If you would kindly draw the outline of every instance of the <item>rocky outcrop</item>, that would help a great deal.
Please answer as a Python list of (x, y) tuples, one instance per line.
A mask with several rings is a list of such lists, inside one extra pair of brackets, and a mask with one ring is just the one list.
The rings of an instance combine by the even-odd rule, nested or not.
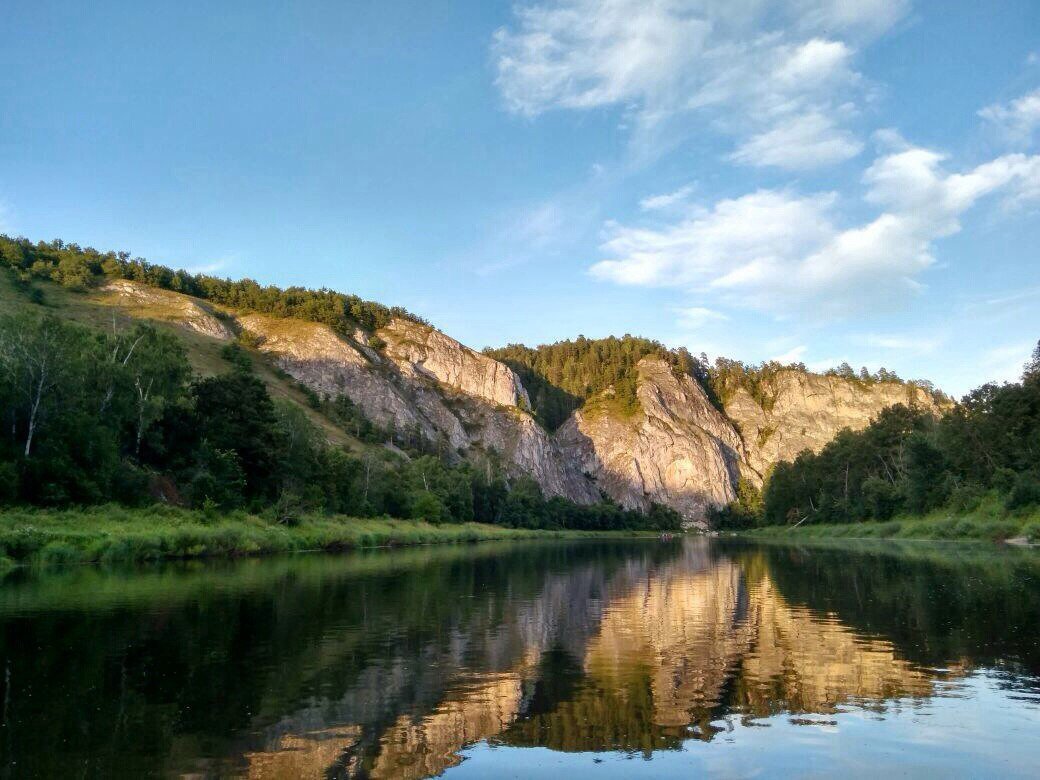
[(580, 503), (594, 502), (600, 496), (593, 483), (559, 452), (558, 445), (525, 409), (529, 403), (521, 382), (511, 369), (423, 325), (398, 319), (376, 334), (385, 342), (384, 357), (374, 351), (361, 332), (350, 339), (341, 337), (323, 324), (251, 314), (239, 318), (240, 327), (256, 339), (260, 350), (272, 355), (281, 369), (322, 396), (331, 399), (346, 394), (375, 424), (400, 431), (416, 430), (430, 442), (445, 441), (450, 451), (462, 456), (496, 456), (513, 476), (531, 475), (547, 496), (561, 496)]
[(448, 387), (484, 401), (502, 406), (530, 408), (530, 400), (519, 378), (512, 369), (493, 359), (473, 351), (431, 327), (400, 318), (396, 318), (376, 334), (386, 342), (386, 355), (395, 362), (406, 376), (421, 376), (433, 379)]
[(749, 466), (755, 478), (764, 477), (772, 465), (780, 461), (791, 461), (804, 450), (818, 452), (843, 429), (859, 430), (866, 427), (883, 409), (902, 403), (936, 411), (940, 408), (931, 395), (921, 388), (894, 382), (864, 382), (785, 369), (761, 383), (755, 399), (745, 388), (739, 388), (725, 404), (725, 411), (742, 436)]
[(240, 327), (257, 340), (261, 351), (271, 354), (282, 370), (323, 397), (330, 398), (346, 395), (374, 422), (383, 427), (418, 431), (430, 441), (445, 440), (453, 450), (463, 448), (468, 444), (468, 437), (460, 422), (447, 407), (438, 393), (426, 387), (410, 387), (396, 380), (392, 368), (375, 354), (370, 356), (323, 324), (251, 314), (239, 318)]
[(775, 462), (794, 459), (802, 450), (820, 451), (843, 428), (862, 429), (884, 409), (900, 402), (937, 410), (937, 402), (923, 389), (894, 382), (866, 382), (784, 369), (758, 382), (752, 392), (740, 386), (725, 400), (723, 413), (714, 407), (699, 384), (687, 375), (676, 375), (665, 361), (651, 357), (638, 364), (637, 406), (628, 409), (608, 391), (582, 406), (554, 435), (541, 428), (530, 413), (530, 399), (518, 375), (505, 364), (477, 352), (425, 324), (398, 317), (374, 334), (359, 329), (345, 336), (320, 323), (255, 314), (233, 316), (194, 298), (127, 280), (115, 280), (103, 289), (108, 299), (132, 315), (174, 322), (196, 333), (227, 341), (243, 330), (288, 374), (327, 399), (346, 395), (377, 425), (441, 444), (449, 457), (501, 462), (511, 476), (533, 476), (547, 496), (561, 496), (580, 503), (592, 503), (605, 494), (626, 508), (646, 510), (655, 502), (679, 511), (689, 524), (704, 524), (708, 509), (734, 500), (740, 476), (760, 485)]
[(215, 309), (194, 298), (129, 280), (120, 279), (109, 282), (101, 290), (119, 306), (136, 317), (174, 322), (192, 331), (221, 340), (228, 340), (234, 337), (234, 331), (217, 314)]
[(612, 409), (610, 395), (574, 414), (555, 435), (565, 458), (577, 461), (583, 471), (591, 475), (606, 494), (628, 509), (647, 509), (653, 502), (674, 508), (691, 521), (703, 520), (707, 507), (724, 505), (735, 498), (735, 488), (743, 457), (743, 443), (728, 420), (712, 406), (699, 384), (688, 376), (677, 377), (663, 360), (645, 358), (639, 365), (638, 410), (630, 416)]

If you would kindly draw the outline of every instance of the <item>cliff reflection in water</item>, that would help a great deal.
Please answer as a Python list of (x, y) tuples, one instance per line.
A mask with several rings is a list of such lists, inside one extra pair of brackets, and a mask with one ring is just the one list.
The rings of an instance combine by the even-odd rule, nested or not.
[[(827, 715), (849, 704), (883, 711), (889, 701), (931, 695), (938, 672), (903, 659), (889, 640), (859, 634), (834, 614), (788, 603), (770, 577), (766, 554), (713, 555), (707, 542), (689, 540), (664, 561), (638, 555), (611, 573), (583, 568), (547, 579), (542, 592), (521, 602), (492, 629), (454, 638), (468, 649), (454, 658), (460, 668), (428, 713), (404, 712), (366, 741), (350, 730), (334, 743), (343, 754), (330, 766), (328, 736), (314, 734), (309, 748), (317, 763), (306, 770), (318, 776), (336, 765), (344, 775), (377, 778), (424, 778), (460, 763), (459, 749), (483, 739), (501, 745), (540, 746), (566, 751), (642, 751), (674, 749), (692, 737), (710, 741), (719, 728), (711, 724), (729, 715), (751, 718), (781, 713)], [(267, 751), (248, 755), (251, 777), (269, 777), (281, 756), (287, 777), (301, 756), (299, 744), (282, 737)], [(957, 658), (942, 676), (958, 675), (961, 661)]]
[[(493, 745), (542, 746), (561, 751), (625, 751), (641, 753), (676, 749), (689, 739), (711, 740), (729, 723), (783, 714), (818, 722), (845, 708), (862, 708), (880, 713), (932, 696), (975, 668), (996, 668), (1028, 679), (1040, 669), (1035, 642), (1040, 579), (1035, 558), (988, 554), (954, 560), (947, 554), (854, 553), (726, 545), (690, 539), (672, 544), (654, 542), (493, 546), (372, 556), (260, 561), (218, 572), (203, 568), (143, 575), (115, 584), (102, 573), (70, 573), (70, 580), (8, 582), (0, 592), (0, 647), (5, 665), (3, 743), (6, 776), (50, 776), (73, 761), (88, 776), (190, 776), (422, 778), (459, 764), (459, 750), (484, 739)], [(67, 647), (65, 659), (39, 653), (40, 647)]]

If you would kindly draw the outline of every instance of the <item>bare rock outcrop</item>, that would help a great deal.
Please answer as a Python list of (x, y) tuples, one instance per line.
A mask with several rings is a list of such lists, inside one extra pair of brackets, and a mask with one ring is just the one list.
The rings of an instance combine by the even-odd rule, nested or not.
[(240, 327), (258, 339), (259, 349), (272, 355), (281, 369), (322, 396), (333, 399), (344, 393), (373, 421), (383, 427), (418, 431), (429, 441), (446, 441), (451, 451), (471, 456), (496, 454), (512, 476), (531, 475), (547, 496), (561, 496), (580, 503), (594, 502), (600, 495), (590, 480), (562, 456), (556, 443), (518, 403), (529, 404), (526, 392), (513, 370), (427, 327), (398, 319), (376, 334), (386, 342), (385, 358), (359, 339), (363, 333), (346, 340), (323, 324), (251, 314), (239, 318)]
[(133, 316), (166, 321), (219, 340), (231, 340), (240, 329), (255, 337), (260, 350), (271, 355), (281, 369), (326, 399), (346, 395), (378, 426), (420, 434), (425, 440), (444, 444), (450, 458), (497, 459), (511, 476), (533, 476), (547, 496), (561, 496), (580, 503), (593, 503), (604, 493), (627, 508), (646, 510), (655, 502), (676, 509), (689, 524), (704, 524), (708, 509), (734, 500), (740, 476), (760, 485), (775, 462), (794, 459), (803, 450), (819, 451), (843, 429), (864, 429), (883, 409), (902, 402), (940, 412), (940, 405), (925, 389), (894, 382), (869, 382), (784, 369), (760, 381), (753, 392), (742, 386), (725, 400), (723, 413), (714, 407), (697, 381), (686, 375), (677, 375), (665, 361), (647, 357), (638, 366), (637, 407), (625, 408), (607, 392), (585, 404), (553, 435), (533, 419), (529, 395), (514, 370), (426, 325), (398, 317), (374, 334), (359, 329), (345, 336), (320, 323), (255, 314), (232, 316), (202, 300), (128, 280), (113, 280), (102, 293)]
[(445, 439), (453, 450), (468, 446), (469, 439), (458, 418), (448, 409), (440, 395), (430, 388), (395, 381), (394, 371), (375, 355), (370, 356), (336, 334), (327, 325), (301, 320), (292, 320), (252, 314), (238, 318), (242, 329), (258, 339), (260, 350), (273, 355), (278, 366), (295, 379), (327, 399), (346, 395), (376, 424), (401, 430), (416, 429), (430, 441)]
[(470, 396), (503, 406), (520, 406), (530, 409), (530, 400), (519, 378), (512, 369), (493, 359), (472, 350), (431, 327), (396, 317), (376, 334), (386, 342), (386, 353), (399, 367), (406, 376), (425, 376)]
[(624, 507), (647, 510), (652, 502), (675, 508), (690, 522), (703, 521), (708, 507), (724, 505), (735, 498), (735, 487), (743, 457), (743, 443), (729, 421), (711, 405), (700, 385), (688, 376), (677, 377), (665, 361), (647, 358), (639, 363), (638, 410), (630, 416), (613, 412), (608, 398), (601, 410), (594, 404), (576, 412), (555, 435), (565, 457), (580, 464), (581, 469), (595, 478), (598, 487)]
[(780, 461), (793, 461), (802, 450), (818, 452), (843, 429), (859, 430), (865, 428), (883, 409), (902, 403), (938, 412), (939, 406), (930, 394), (921, 388), (895, 382), (866, 382), (785, 369), (761, 384), (757, 399), (741, 387), (725, 403), (726, 414), (736, 426), (744, 441), (748, 464), (756, 476), (764, 477), (771, 466)]
[(102, 292), (114, 297), (120, 306), (129, 310), (132, 315), (144, 318), (174, 322), (197, 333), (221, 340), (234, 339), (234, 332), (215, 312), (210, 306), (192, 297), (146, 285), (132, 280), (118, 279), (108, 283), (102, 288)]

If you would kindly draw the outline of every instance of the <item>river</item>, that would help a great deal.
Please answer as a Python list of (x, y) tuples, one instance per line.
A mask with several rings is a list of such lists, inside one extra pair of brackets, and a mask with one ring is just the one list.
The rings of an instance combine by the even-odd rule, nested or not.
[(1040, 552), (971, 545), (926, 543), (807, 546), (696, 539), (630, 541), (497, 543), (157, 566), (123, 571), (89, 567), (10, 573), (0, 584), (0, 774), (4, 778), (225, 777), (268, 778), (490, 778), (887, 777), (1036, 777), (1040, 772)]

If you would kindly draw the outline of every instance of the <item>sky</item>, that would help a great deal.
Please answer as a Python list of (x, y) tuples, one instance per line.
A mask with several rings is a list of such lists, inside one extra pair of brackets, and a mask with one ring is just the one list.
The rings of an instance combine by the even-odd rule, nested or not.
[(5, 37), (0, 50), (0, 232), (129, 252), (164, 265), (272, 284), (333, 288), (413, 311), (473, 348), (629, 333), (749, 362), (776, 359), (822, 369), (843, 362), (930, 380), (956, 396), (988, 380), (1015, 380), (1040, 333), (1040, 2), (1011, 0), (981, 6), (973, 0), (590, 0), (150, 3), (3, 0)]

